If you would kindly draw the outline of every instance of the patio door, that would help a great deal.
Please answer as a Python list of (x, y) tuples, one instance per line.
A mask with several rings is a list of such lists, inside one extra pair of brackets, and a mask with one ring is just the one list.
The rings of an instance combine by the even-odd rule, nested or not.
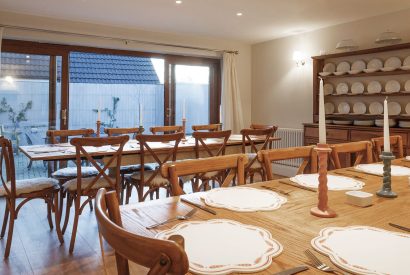
[(192, 125), (216, 123), (219, 121), (219, 106), (220, 98), (217, 87), (218, 87), (219, 76), (216, 72), (215, 64), (199, 64), (183, 62), (177, 62), (169, 65), (170, 85), (167, 111), (169, 125), (181, 125), (184, 115), (186, 119), (186, 131), (188, 134), (192, 132)]

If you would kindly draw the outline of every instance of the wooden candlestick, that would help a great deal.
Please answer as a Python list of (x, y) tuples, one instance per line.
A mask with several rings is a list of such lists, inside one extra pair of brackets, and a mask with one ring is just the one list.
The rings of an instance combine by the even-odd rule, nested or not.
[(143, 126), (141, 125), (137, 128), (139, 128), (139, 134), (142, 134), (145, 130)]
[(183, 132), (184, 134), (182, 140), (180, 141), (185, 142), (187, 141), (186, 136), (186, 120), (187, 122), (186, 118), (182, 118), (182, 122)]
[(310, 213), (315, 216), (325, 218), (332, 218), (338, 216), (335, 212), (328, 207), (328, 198), (327, 194), (328, 190), (327, 183), (327, 167), (328, 155), (331, 151), (328, 144), (320, 144), (320, 142), (314, 150), (317, 152), (319, 160), (319, 175), (318, 198), (318, 206), (311, 209)]
[(100, 137), (101, 123), (100, 119), (99, 121), (98, 119), (96, 122), (96, 136), (99, 137)]

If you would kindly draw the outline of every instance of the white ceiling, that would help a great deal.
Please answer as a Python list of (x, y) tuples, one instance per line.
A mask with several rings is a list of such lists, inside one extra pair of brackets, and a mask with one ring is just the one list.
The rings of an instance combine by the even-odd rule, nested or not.
[[(252, 43), (263, 41), (313, 30), (329, 26), (410, 8), (410, 0), (183, 0), (182, 5), (177, 5), (174, 0), (0, 0), (0, 10), (69, 20), (153, 31), (227, 38), (241, 40)], [(240, 17), (236, 16), (237, 11), (244, 14)]]

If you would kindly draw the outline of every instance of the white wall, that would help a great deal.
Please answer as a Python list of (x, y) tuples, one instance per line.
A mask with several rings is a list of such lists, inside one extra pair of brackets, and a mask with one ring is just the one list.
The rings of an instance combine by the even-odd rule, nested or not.
[[(408, 42), (410, 37), (410, 27), (409, 23), (410, 9), (403, 11), (375, 17), (322, 29), (316, 31), (252, 45), (252, 120), (261, 123), (275, 123), (281, 127), (296, 128), (302, 128), (302, 122), (312, 122), (312, 64), (310, 56), (319, 55), (320, 49), (329, 52), (335, 52), (336, 43), (341, 40), (351, 38), (358, 42), (360, 48), (368, 48), (377, 46), (374, 42), (379, 33), (389, 29), (400, 33), (404, 42)], [(294, 50), (300, 50), (308, 56), (306, 65), (298, 68), (292, 59)]]
[[(233, 40), (227, 40), (204, 37), (184, 36), (165, 33), (150, 32), (139, 30), (121, 28), (77, 22), (61, 20), (4, 12), (0, 12), (0, 24), (24, 26), (26, 27), (48, 29), (70, 32), (82, 33), (123, 38), (192, 46), (217, 49), (227, 49), (238, 50), (240, 53), (237, 58), (237, 66), (239, 82), (241, 93), (244, 116), (246, 125), (250, 124), (251, 112), (251, 46), (245, 43)], [(125, 46), (125, 43), (94, 38), (64, 36), (64, 35), (5, 29), (4, 38), (56, 43), (110, 48), (143, 51), (167, 53), (174, 53), (183, 55), (206, 56), (218, 58), (218, 54), (210, 52), (199, 51), (176, 48), (138, 44), (131, 43)]]

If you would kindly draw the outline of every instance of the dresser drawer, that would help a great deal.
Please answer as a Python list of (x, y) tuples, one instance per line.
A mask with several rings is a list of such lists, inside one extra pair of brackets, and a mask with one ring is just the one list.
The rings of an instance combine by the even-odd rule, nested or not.
[[(331, 139), (347, 141), (348, 139), (348, 130), (336, 129), (327, 129), (326, 131), (327, 139)], [(316, 127), (306, 127), (305, 130), (305, 137), (316, 138), (318, 138), (318, 128)]]
[[(381, 131), (360, 131), (352, 130), (351, 133), (351, 141), (356, 141), (371, 140), (372, 138), (381, 137), (383, 136), (383, 132)], [(407, 134), (403, 133), (398, 133), (390, 132), (390, 135), (398, 135), (402, 136), (403, 144), (405, 147), (408, 143), (407, 138)]]

